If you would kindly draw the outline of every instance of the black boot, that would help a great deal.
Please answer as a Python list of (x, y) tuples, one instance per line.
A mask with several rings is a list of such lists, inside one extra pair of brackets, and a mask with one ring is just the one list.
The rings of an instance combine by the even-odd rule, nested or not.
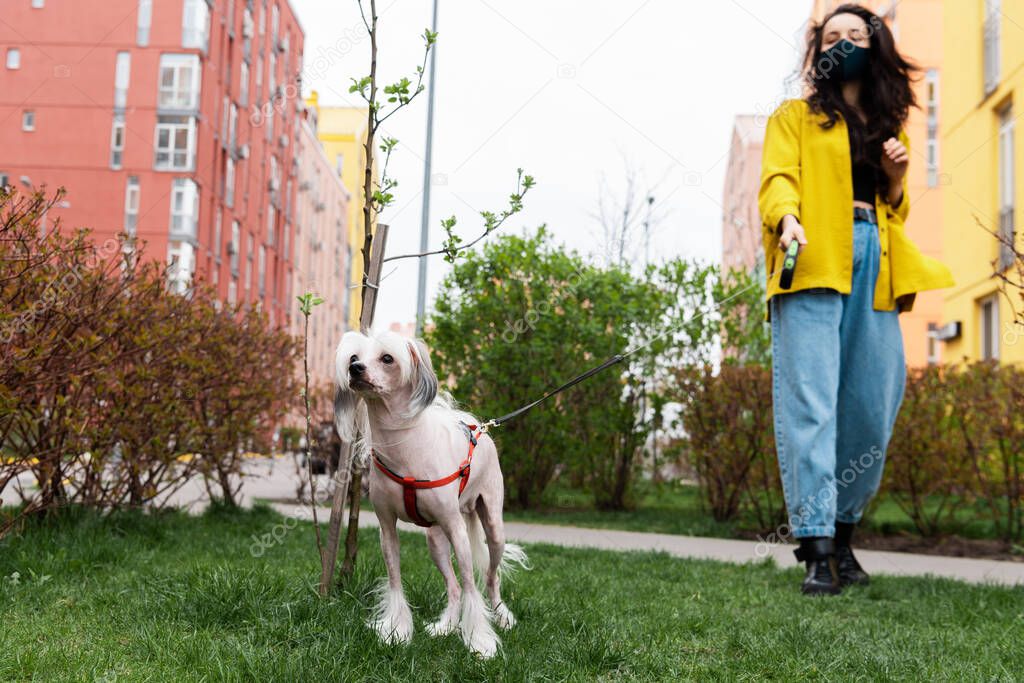
[(836, 548), (836, 562), (841, 586), (855, 585), (868, 585), (870, 576), (865, 572), (856, 559), (851, 548), (851, 541), (855, 526), (851, 523), (836, 522), (835, 544)]
[(839, 579), (836, 562), (834, 539), (827, 537), (809, 537), (799, 539), (800, 546), (794, 553), (797, 559), (806, 563), (807, 571), (801, 586), (801, 592), (807, 595), (835, 595), (840, 593), (842, 588)]

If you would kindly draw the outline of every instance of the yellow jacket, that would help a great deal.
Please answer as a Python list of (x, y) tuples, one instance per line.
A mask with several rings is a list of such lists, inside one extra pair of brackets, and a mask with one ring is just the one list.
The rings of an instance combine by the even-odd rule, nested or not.
[[(815, 287), (832, 288), (845, 295), (851, 292), (853, 253), (853, 194), (851, 161), (847, 128), (841, 116), (832, 129), (824, 130), (818, 124), (827, 117), (812, 112), (806, 100), (790, 99), (783, 102), (769, 118), (765, 134), (758, 205), (762, 221), (762, 238), (766, 261), (767, 283), (765, 321), (771, 320), (767, 303), (775, 294)], [(886, 197), (876, 194), (875, 203), (881, 249), (880, 267), (875, 286), (873, 309), (911, 311), (917, 291), (954, 286), (952, 274), (944, 264), (923, 254), (905, 233), (904, 226), (910, 204), (904, 175), (902, 200), (897, 207), (890, 206)], [(779, 282), (784, 254), (779, 248), (777, 227), (785, 214), (794, 214), (804, 228), (807, 243), (801, 250), (790, 290), (780, 290)], [(909, 150), (909, 138), (901, 129), (899, 139)]]

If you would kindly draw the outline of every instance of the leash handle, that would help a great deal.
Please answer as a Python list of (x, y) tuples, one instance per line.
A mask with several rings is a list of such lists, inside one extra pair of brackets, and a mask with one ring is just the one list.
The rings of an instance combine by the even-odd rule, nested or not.
[(797, 263), (797, 259), (799, 248), (798, 240), (794, 237), (791, 241), (786, 251), (783, 263), (783, 268), (780, 277), (779, 284), (781, 289), (788, 290), (792, 286), (792, 282)]

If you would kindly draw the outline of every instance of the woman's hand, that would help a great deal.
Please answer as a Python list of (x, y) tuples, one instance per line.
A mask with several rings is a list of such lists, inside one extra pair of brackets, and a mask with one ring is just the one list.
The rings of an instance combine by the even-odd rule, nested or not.
[(779, 248), (784, 251), (787, 250), (792, 240), (796, 239), (799, 245), (798, 250), (799, 254), (807, 243), (803, 228), (795, 216), (791, 214), (787, 214), (783, 218), (781, 222), (782, 231), (779, 243)]
[(907, 148), (895, 137), (891, 137), (883, 143), (883, 151), (881, 161), (882, 168), (888, 177), (890, 189), (888, 199), (891, 206), (898, 206), (902, 200), (902, 183), (909, 164), (909, 156)]

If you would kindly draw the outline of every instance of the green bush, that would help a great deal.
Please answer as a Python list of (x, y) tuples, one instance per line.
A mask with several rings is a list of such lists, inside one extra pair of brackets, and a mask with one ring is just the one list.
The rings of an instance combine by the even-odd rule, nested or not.
[(973, 501), (973, 475), (959, 422), (961, 412), (953, 389), (954, 370), (944, 365), (909, 369), (904, 397), (887, 451), (883, 489), (909, 518), (919, 533), (925, 536), (935, 536), (955, 530), (957, 512)]
[(993, 362), (977, 362), (956, 373), (951, 385), (954, 392), (957, 420), (973, 475), (973, 488), (984, 504), (999, 536), (1006, 541), (1024, 541), (1022, 510), (1024, 503), (1024, 371), (1015, 366), (1001, 366)]
[(925, 368), (910, 371), (904, 400), (887, 454), (886, 489), (923, 535), (932, 536), (959, 531), (958, 513), (966, 508), (979, 511), (991, 521), (999, 537), (1007, 541), (1022, 540), (1022, 498), (1024, 486), (1024, 372), (1014, 366), (1002, 366), (988, 361), (964, 365)]
[(442, 285), (428, 338), (442, 373), (450, 378), (455, 396), (485, 417), (504, 414), (615, 355), (633, 350), (626, 362), (590, 378), (500, 430), (504, 466), (513, 505), (532, 507), (555, 476), (564, 475), (576, 488), (589, 488), (598, 509), (621, 509), (631, 504), (630, 488), (649, 442), (657, 445), (670, 397), (667, 390), (675, 367), (711, 363), (723, 338), (733, 346), (749, 336), (741, 361), (764, 361), (768, 347), (761, 318), (763, 290), (757, 282), (739, 273), (722, 281), (717, 268), (678, 258), (645, 269), (638, 275), (616, 266), (597, 266), (556, 247), (543, 227), (531, 237), (504, 236), (457, 265)]
[[(603, 269), (586, 264), (578, 255), (553, 247), (546, 229), (527, 237), (505, 236), (488, 244), (481, 254), (471, 254), (455, 266), (443, 283), (426, 337), (441, 377), (448, 377), (454, 396), (483, 419), (503, 415), (630, 346), (638, 321), (653, 319), (656, 297), (650, 286), (615, 268)], [(559, 472), (571, 475), (593, 488), (598, 507), (621, 507), (626, 504), (639, 450), (647, 433), (635, 410), (642, 391), (628, 364), (601, 373), (496, 431), (511, 504), (525, 508), (538, 503), (545, 488)]]
[(673, 390), (682, 407), (681, 419), (686, 434), (676, 445), (685, 455), (696, 474), (702, 500), (716, 521), (730, 521), (741, 516), (755, 520), (761, 530), (776, 528), (785, 520), (786, 514), (777, 464), (773, 428), (771, 373), (762, 366), (724, 364), (716, 375), (710, 366), (680, 368), (674, 375)]
[[(887, 451), (882, 495), (890, 497), (922, 536), (936, 536), (959, 532), (972, 516), (984, 516), (1004, 542), (1019, 542), (1022, 538), (1022, 509), (1024, 505), (1024, 372), (1018, 367), (976, 362), (965, 366), (938, 366), (909, 370), (904, 398)], [(753, 519), (761, 528), (770, 528), (785, 519), (773, 434), (771, 380), (769, 371), (756, 365), (744, 366), (724, 364), (716, 374), (709, 366), (680, 368), (674, 375), (672, 396), (682, 404), (681, 421), (686, 435), (673, 445), (676, 451), (684, 455), (696, 474), (702, 500), (715, 520)]]
[[(238, 307), (223, 309), (210, 290), (197, 284), (184, 296), (170, 292), (167, 286), (167, 265), (141, 257), (142, 250), (125, 237), (97, 244), (86, 230), (63, 231), (58, 224), (41, 231), (42, 218), (60, 197), (0, 190), (0, 467), (0, 491), (5, 490), (5, 504), (16, 502), (14, 480), (33, 479), (38, 490), (26, 492), (22, 514), (73, 503), (102, 508), (149, 505), (198, 473), (206, 477), (211, 491), (232, 502), (243, 452), (267, 438), (294, 395), (297, 343), (283, 331), (270, 329), (264, 314)], [(11, 524), (0, 519), (0, 533)]]

